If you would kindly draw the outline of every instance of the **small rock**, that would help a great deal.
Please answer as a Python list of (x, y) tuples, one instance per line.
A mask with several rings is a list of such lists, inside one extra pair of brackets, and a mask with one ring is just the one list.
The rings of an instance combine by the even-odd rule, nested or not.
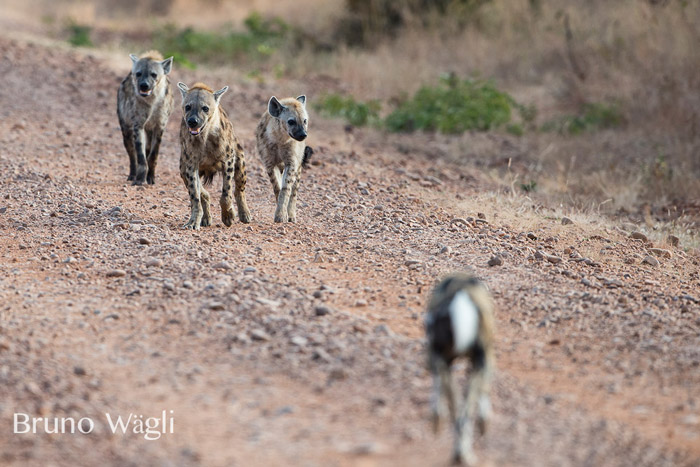
[(407, 259), (404, 263), (405, 266), (410, 266), (417, 265), (421, 264), (421, 261), (416, 259)]
[(477, 214), (477, 218), (480, 219), (485, 220), (486, 218), (485, 214), (481, 212), (478, 212)]
[(450, 255), (452, 252), (452, 248), (449, 246), (445, 246), (440, 250), (440, 254), (445, 254)]
[(650, 248), (648, 251), (654, 255), (659, 257), (670, 258), (672, 257), (672, 253), (668, 250), (659, 248)]
[(122, 277), (126, 276), (126, 271), (119, 269), (113, 269), (115, 270), (111, 270), (106, 273), (106, 277), (113, 277), (117, 278), (118, 277)]
[(224, 270), (228, 270), (232, 269), (231, 265), (225, 261), (221, 261), (213, 265), (214, 270), (215, 269)]
[(562, 225), (569, 225), (574, 224), (574, 221), (571, 219), (567, 217), (562, 217), (561, 221)]
[(151, 241), (149, 239), (142, 237), (138, 239), (138, 243), (142, 245), (150, 245), (151, 243)]
[(552, 255), (545, 255), (545, 259), (549, 262), (553, 264), (557, 264), (561, 262), (562, 262), (562, 258)]
[(315, 290), (312, 295), (313, 297), (318, 299), (322, 298), (323, 294), (324, 293), (320, 290)]
[(245, 268), (244, 268), (243, 272), (246, 273), (253, 273), (257, 272), (257, 269), (255, 267), (249, 266)]
[(658, 260), (654, 257), (650, 255), (647, 255), (642, 261), (643, 264), (647, 264), (654, 267), (658, 266), (660, 264)]
[(270, 336), (264, 331), (260, 329), (256, 329), (252, 331), (251, 330), (250, 335), (251, 339), (257, 341), (268, 341), (270, 340)]
[(83, 367), (79, 366), (75, 366), (73, 371), (75, 372), (73, 373), (79, 376), (83, 376), (86, 375), (86, 371)]
[(368, 305), (368, 303), (366, 300), (362, 299), (358, 299), (355, 303), (355, 307), (364, 307)]
[(497, 255), (493, 256), (492, 256), (490, 260), (488, 262), (488, 266), (492, 266), (490, 267), (497, 266), (501, 266), (503, 263), (503, 261), (501, 257)]
[(324, 305), (320, 305), (316, 307), (315, 308), (315, 315), (318, 316), (324, 316), (332, 313), (332, 310), (328, 307)]
[(299, 336), (293, 336), (290, 340), (291, 344), (295, 345), (299, 347), (303, 347), (307, 345), (308, 341), (306, 338)]
[(644, 233), (637, 231), (630, 233), (630, 238), (641, 240), (645, 242), (649, 241), (648, 240), (648, 238)]
[(331, 357), (330, 356), (324, 349), (319, 347), (314, 350), (312, 355), (312, 359), (318, 361), (326, 362), (330, 362), (331, 361)]
[(221, 311), (225, 309), (225, 305), (222, 302), (214, 301), (207, 304), (207, 308), (214, 311)]
[(534, 233), (531, 232), (527, 233), (527, 238), (531, 240), (537, 240), (538, 237), (534, 234)]
[(161, 259), (157, 258), (152, 258), (148, 260), (147, 260), (145, 264), (146, 267), (160, 267), (163, 265), (163, 261)]

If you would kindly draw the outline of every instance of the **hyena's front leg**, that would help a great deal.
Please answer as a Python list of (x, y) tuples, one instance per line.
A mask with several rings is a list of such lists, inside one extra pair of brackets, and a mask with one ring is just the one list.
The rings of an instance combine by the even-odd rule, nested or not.
[(190, 218), (187, 223), (183, 225), (183, 229), (190, 229), (199, 230), (203, 214), (201, 202), (201, 180), (200, 182), (197, 168), (191, 169), (181, 166), (181, 176), (188, 190), (190, 202), (191, 210)]
[(300, 166), (297, 176), (296, 181), (293, 186), (291, 191), (288, 209), (288, 222), (296, 222), (296, 199), (301, 177), (301, 168)]
[(282, 184), (277, 201), (277, 207), (275, 212), (274, 221), (278, 223), (285, 222), (289, 219), (288, 211), (289, 201), (292, 189), (297, 180), (297, 168), (293, 165), (286, 165), (282, 177)]
[(155, 182), (155, 176), (158, 159), (159, 151), (163, 133), (163, 129), (157, 128), (148, 133), (148, 153), (147, 162), (148, 166), (147, 183), (153, 185)]
[(133, 185), (141, 185), (146, 182), (148, 170), (147, 162), (145, 153), (146, 149), (146, 138), (145, 131), (140, 125), (134, 125), (133, 130), (133, 137), (136, 156), (136, 170)]
[(273, 188), (273, 192), (275, 197), (275, 202), (278, 202), (279, 196), (281, 185), (281, 173), (279, 167), (275, 165), (267, 169), (267, 173)]
[(136, 173), (136, 168), (137, 164), (136, 159), (136, 153), (134, 145), (134, 137), (133, 130), (126, 125), (120, 122), (122, 131), (124, 145), (129, 157), (129, 175), (126, 181), (133, 181), (135, 177)]
[(246, 200), (245, 191), (247, 179), (245, 160), (245, 156), (239, 144), (239, 147), (238, 153), (236, 154), (234, 168), (235, 190), (235, 197), (238, 213), (239, 220), (244, 223), (250, 223), (251, 219), (251, 215)]
[(235, 166), (233, 159), (234, 155), (229, 155), (225, 163), (223, 176), (222, 191), (220, 201), (222, 221), (227, 226), (231, 226), (233, 222), (234, 214), (232, 202), (232, 187), (233, 183), (232, 179), (234, 174)]
[(202, 187), (200, 182), (200, 189), (202, 212), (202, 217), (200, 223), (201, 227), (209, 227), (212, 223), (212, 218), (210, 210), (210, 196), (206, 189)]

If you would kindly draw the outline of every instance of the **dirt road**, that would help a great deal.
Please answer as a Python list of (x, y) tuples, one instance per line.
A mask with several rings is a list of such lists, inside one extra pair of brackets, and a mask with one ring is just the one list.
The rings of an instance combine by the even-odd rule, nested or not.
[[(0, 463), (4, 465), (444, 465), (449, 457), (451, 432), (432, 435), (427, 419), (430, 381), (424, 367), (422, 316), (428, 291), (441, 273), (469, 269), (490, 285), (497, 303), (499, 370), (494, 390), (495, 420), (476, 448), (483, 465), (645, 465), (700, 465), (700, 282), (698, 260), (678, 248), (638, 240), (603, 219), (573, 215), (574, 224), (562, 225), (560, 215), (519, 200), (499, 200), (486, 195), (490, 188), (477, 170), (430, 159), (405, 149), (424, 136), (388, 138), (371, 130), (347, 135), (340, 124), (311, 116), (310, 144), (316, 147), (316, 164), (303, 174), (297, 225), (274, 225), (272, 192), (253, 149), (253, 130), (270, 94), (294, 94), (301, 83), (250, 84), (226, 70), (185, 73), (176, 66), (173, 79), (232, 85), (223, 101), (246, 148), (249, 171), (248, 199), (254, 223), (222, 227), (218, 205), (213, 207), (215, 226), (196, 232), (180, 230), (189, 213), (186, 191), (178, 175), (177, 110), (164, 139), (156, 186), (134, 187), (126, 183), (128, 167), (115, 113), (116, 89), (129, 64), (117, 69), (101, 58), (37, 44), (0, 39), (0, 148)], [(91, 434), (14, 434), (12, 421), (16, 412), (38, 417), (91, 418), (95, 426)], [(113, 434), (104, 415), (158, 417), (165, 411), (175, 430), (151, 441), (136, 433)], [(486, 265), (495, 254), (503, 258), (500, 267)], [(658, 265), (641, 262), (650, 254)]]

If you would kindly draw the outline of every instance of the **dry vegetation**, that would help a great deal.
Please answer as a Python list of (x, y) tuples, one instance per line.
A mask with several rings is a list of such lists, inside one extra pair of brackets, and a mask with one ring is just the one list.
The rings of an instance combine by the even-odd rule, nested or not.
[[(490, 80), (521, 104), (535, 110), (531, 120), (490, 132), (494, 137), (471, 134), (439, 139), (441, 149), (434, 152), (434, 137), (414, 136), (410, 143), (423, 152), (485, 169), (507, 190), (512, 186), (544, 204), (625, 216), (657, 228), (673, 220), (673, 231), (688, 236), (697, 228), (700, 192), (700, 78), (695, 69), (700, 60), (700, 5), (696, 2), (627, 0), (614, 2), (563, 0), (457, 0), (434, 2), (407, 0), (402, 2), (347, 0), (302, 0), (295, 2), (202, 0), (194, 2), (151, 0), (147, 2), (67, 1), (47, 2), (36, 0), (24, 6), (32, 9), (42, 6), (43, 22), (56, 36), (76, 39), (75, 24), (92, 27), (91, 40), (97, 46), (121, 49), (145, 48), (154, 45), (172, 49), (181, 63), (204, 66), (236, 64), (242, 80), (271, 81), (288, 78), (308, 80), (317, 96), (329, 93), (358, 100), (359, 106), (336, 115), (364, 116), (363, 102), (380, 102), (383, 117), (423, 86), (435, 86), (447, 72), (457, 77)], [(611, 113), (612, 120), (590, 112), (591, 107)], [(256, 30), (247, 21), (251, 14), (260, 14)], [(282, 21), (264, 23), (277, 17)]]

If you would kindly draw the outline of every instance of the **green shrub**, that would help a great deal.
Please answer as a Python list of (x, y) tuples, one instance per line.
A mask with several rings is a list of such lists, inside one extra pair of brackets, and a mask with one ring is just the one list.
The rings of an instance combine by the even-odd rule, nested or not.
[(542, 131), (556, 131), (562, 134), (578, 135), (585, 132), (617, 127), (623, 123), (623, 117), (618, 107), (612, 104), (594, 103), (584, 104), (579, 115), (565, 115), (549, 121), (543, 124), (541, 128)]
[(409, 132), (417, 130), (438, 131), (442, 133), (462, 133), (468, 130), (486, 131), (508, 123), (511, 118), (511, 107), (514, 103), (512, 97), (496, 88), (492, 83), (475, 80), (460, 80), (453, 76), (442, 79), (439, 85), (434, 87), (423, 86), (411, 99), (405, 101), (384, 120), (387, 129), (394, 132)]
[(287, 24), (278, 18), (266, 19), (257, 13), (252, 13), (244, 22), (246, 31), (227, 30), (219, 32), (210, 32), (198, 31), (190, 27), (183, 29), (178, 29), (174, 24), (168, 24), (158, 30), (154, 35), (154, 48), (162, 51), (167, 56), (174, 55), (180, 64), (193, 68), (195, 61), (218, 63), (242, 58), (263, 59), (273, 54), (289, 34), (290, 29)]
[(67, 27), (67, 30), (69, 34), (68, 42), (72, 45), (78, 47), (92, 47), (93, 44), (90, 38), (91, 27), (89, 26), (71, 22)]
[(369, 123), (378, 121), (381, 108), (380, 101), (374, 100), (363, 102), (357, 101), (351, 96), (342, 96), (338, 94), (328, 94), (320, 98), (314, 106), (317, 110), (331, 117), (340, 117), (345, 119), (351, 124), (355, 126), (363, 126)]

